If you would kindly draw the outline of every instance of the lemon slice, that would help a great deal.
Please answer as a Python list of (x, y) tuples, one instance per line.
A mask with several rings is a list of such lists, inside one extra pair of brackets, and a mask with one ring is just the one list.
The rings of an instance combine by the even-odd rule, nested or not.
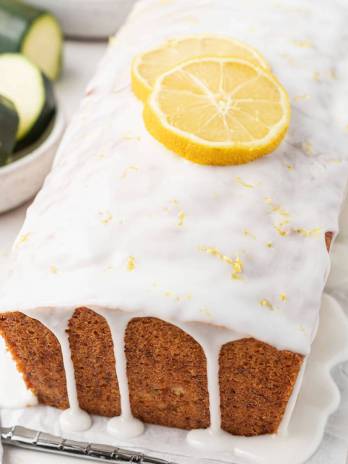
[(212, 56), (215, 57), (231, 57), (244, 60), (260, 66), (269, 69), (269, 66), (264, 58), (255, 50), (251, 47), (238, 41), (227, 37), (201, 35), (169, 40), (158, 48), (146, 52), (136, 57), (132, 65), (132, 87), (134, 92), (141, 100), (145, 101), (152, 89), (157, 78), (164, 73), (181, 63), (195, 58)]
[(249, 62), (226, 58), (200, 58), (179, 65), (158, 78), (154, 88), (144, 107), (144, 121), (147, 129), (157, 140), (176, 153), (196, 163), (214, 165), (242, 164), (272, 152), (279, 144), (286, 133), (290, 119), (290, 107), (288, 95), (282, 86), (270, 72)]

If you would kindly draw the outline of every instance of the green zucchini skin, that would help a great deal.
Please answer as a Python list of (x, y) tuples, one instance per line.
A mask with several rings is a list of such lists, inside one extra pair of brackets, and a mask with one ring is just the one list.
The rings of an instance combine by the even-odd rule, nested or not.
[(8, 162), (10, 156), (15, 146), (16, 140), (16, 135), (19, 123), (19, 117), (16, 109), (14, 105), (10, 100), (5, 97), (0, 95), (0, 167), (4, 165)]
[(37, 18), (43, 14), (43, 11), (26, 4), (20, 3), (15, 0), (0, 0), (0, 53), (17, 52), (21, 52), (21, 45), (30, 26)]
[[(61, 70), (63, 38), (59, 25), (55, 18), (48, 12), (21, 2), (17, 0), (0, 0), (0, 53), (25, 53), (23, 50), (26, 38), (34, 24), (41, 18), (46, 16), (52, 18), (56, 25), (57, 32), (60, 36), (61, 47), (56, 56), (56, 64), (55, 69), (48, 71), (43, 69), (52, 80), (58, 78)], [(40, 62), (36, 62), (35, 58), (28, 56), (36, 64), (40, 66)], [(40, 52), (38, 49), (37, 55), (39, 58)]]
[(53, 89), (53, 86), (50, 80), (42, 73), (42, 76), (45, 94), (45, 102), (42, 109), (40, 115), (33, 126), (27, 134), (22, 139), (18, 141), (15, 147), (15, 151), (21, 150), (36, 142), (45, 131), (49, 125), (53, 118), (56, 112), (56, 102)]

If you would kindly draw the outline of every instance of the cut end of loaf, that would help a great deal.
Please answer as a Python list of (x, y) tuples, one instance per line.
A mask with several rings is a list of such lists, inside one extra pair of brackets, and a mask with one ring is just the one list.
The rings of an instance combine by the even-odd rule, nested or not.
[[(201, 347), (192, 337), (174, 325), (155, 318), (144, 317), (131, 319), (126, 331), (125, 346), (131, 409), (134, 416), (147, 423), (186, 429), (207, 428), (210, 424), (205, 355)], [(222, 428), (231, 434), (250, 436), (277, 432), (303, 361), (303, 356), (284, 350), (280, 350), (250, 337), (224, 344), (221, 350), (219, 362), (220, 370), (219, 375), (222, 422)], [(110, 417), (120, 415), (120, 397), (115, 369), (115, 361), (110, 330), (104, 318), (87, 308), (78, 308), (70, 321), (68, 331), (80, 407), (90, 413)], [(40, 403), (63, 409), (68, 407), (66, 383), (60, 346), (54, 334), (36, 320), (17, 312), (1, 314), (0, 319), (0, 333), (4, 338), (28, 387), (36, 394)]]

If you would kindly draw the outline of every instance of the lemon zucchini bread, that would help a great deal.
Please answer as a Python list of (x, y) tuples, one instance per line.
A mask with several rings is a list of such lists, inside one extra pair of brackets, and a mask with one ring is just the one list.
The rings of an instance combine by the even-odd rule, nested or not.
[[(186, 429), (205, 428), (210, 426), (205, 357), (201, 348), (193, 338), (173, 325), (156, 318), (135, 318), (129, 324), (126, 334), (127, 371), (130, 393), (130, 401), (133, 415), (147, 423)], [(219, 377), (221, 401), (222, 429), (232, 434), (250, 436), (277, 432), (303, 361), (302, 355), (285, 350), (280, 351), (267, 344), (250, 338), (224, 344), (221, 350), (219, 359), (220, 371)], [(120, 399), (113, 352), (113, 343), (109, 327), (104, 318), (88, 308), (77, 308), (69, 323), (68, 332), (80, 406), (89, 413), (110, 417), (120, 415)], [(38, 321), (19, 312), (0, 315), (0, 333), (4, 338), (28, 387), (37, 395), (40, 403), (63, 409), (69, 407), (62, 356), (59, 344), (54, 334)], [(332, 233), (326, 233), (325, 238), (328, 251), (332, 238)]]
[[(329, 268), (329, 248), (332, 237), (338, 232), (338, 217), (345, 192), (348, 165), (343, 132), (334, 122), (333, 116), (339, 95), (332, 91), (327, 71), (333, 65), (325, 53), (325, 44), (337, 45), (345, 25), (336, 9), (326, 11), (336, 28), (319, 28), (321, 35), (313, 37), (316, 47), (302, 46), (292, 30), (284, 31), (271, 13), (260, 26), (249, 5), (228, 1), (203, 2), (146, 0), (138, 3), (127, 23), (109, 47), (58, 152), (54, 167), (30, 210), (14, 246), (11, 272), (0, 296), (0, 331), (26, 382), (41, 403), (61, 408), (80, 418), (82, 411), (128, 422), (139, 421), (186, 429), (207, 429), (214, 435), (221, 429), (234, 435), (252, 436), (279, 432), (289, 419), (300, 386), (305, 358), (309, 355), (318, 324), (320, 301)], [(168, 38), (208, 35), (230, 35), (232, 24), (240, 40), (259, 45), (279, 80), (286, 87), (292, 104), (292, 122), (286, 140), (271, 154), (246, 164), (221, 166), (201, 165), (184, 159), (154, 139), (144, 125), (142, 104), (132, 90), (131, 74), (133, 58), (166, 42)], [(246, 118), (247, 132), (260, 127), (255, 121), (259, 96), (250, 91), (251, 108)], [(321, 24), (323, 14), (306, 1), (314, 20)], [(327, 78), (325, 86), (312, 77), (314, 70)], [(257, 129), (248, 137), (256, 142), (264, 136)], [(238, 28), (252, 18), (256, 27)], [(265, 9), (273, 12), (274, 4), (266, 2)], [(87, 427), (86, 422), (79, 422), (76, 431)], [(305, 21), (299, 25), (297, 32), (305, 31)], [(280, 53), (276, 38), (283, 40)], [(144, 91), (138, 90), (138, 97), (144, 98)], [(191, 15), (195, 22), (184, 19)]]

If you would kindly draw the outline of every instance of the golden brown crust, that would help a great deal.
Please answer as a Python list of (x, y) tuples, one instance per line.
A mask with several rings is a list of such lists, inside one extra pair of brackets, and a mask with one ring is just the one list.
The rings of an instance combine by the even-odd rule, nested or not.
[[(146, 422), (188, 429), (209, 427), (209, 419), (206, 362), (202, 349), (189, 335), (173, 325), (154, 318), (135, 318), (129, 323), (126, 333), (126, 349), (131, 406), (134, 415)], [(302, 363), (302, 356), (288, 351), (280, 351), (262, 342), (252, 339), (244, 339), (224, 345), (220, 355), (220, 376), (222, 425), (225, 430), (238, 435), (253, 435), (276, 432)], [(69, 326), (69, 337), (74, 365), (79, 401), (82, 408), (91, 413), (108, 416), (119, 415), (120, 407), (118, 386), (115, 370), (111, 333), (103, 317), (86, 308), (76, 309)], [(38, 396), (40, 402), (64, 409), (68, 406), (65, 378), (60, 347), (56, 337), (39, 322), (17, 312), (0, 315), (0, 331), (13, 355), (28, 385)]]
[(67, 408), (68, 404), (65, 374), (61, 352), (58, 341), (54, 335), (46, 327), (36, 320), (28, 317), (19, 312), (0, 314), (0, 333), (4, 338), (8, 347), (16, 361), (18, 369), (22, 374), (27, 385), (37, 396), (40, 403), (63, 409)]
[(205, 428), (209, 426), (209, 407), (206, 371), (206, 360), (202, 349), (196, 341), (183, 331), (173, 325), (154, 318), (135, 318), (129, 323), (126, 333), (126, 352), (128, 363), (128, 374), (131, 405), (133, 414), (145, 422), (187, 429), (200, 428)]
[(73, 316), (69, 323), (69, 339), (76, 380), (78, 396), (80, 407), (90, 413), (110, 417), (120, 415), (120, 398), (117, 379), (115, 371), (115, 360), (111, 333), (105, 318), (86, 308), (80, 308), (75, 311)]
[(220, 353), (220, 385), (222, 428), (231, 434), (250, 436), (276, 432), (283, 416), (303, 361), (303, 356), (284, 350), (280, 351), (267, 344), (251, 338), (247, 338), (225, 344)]

